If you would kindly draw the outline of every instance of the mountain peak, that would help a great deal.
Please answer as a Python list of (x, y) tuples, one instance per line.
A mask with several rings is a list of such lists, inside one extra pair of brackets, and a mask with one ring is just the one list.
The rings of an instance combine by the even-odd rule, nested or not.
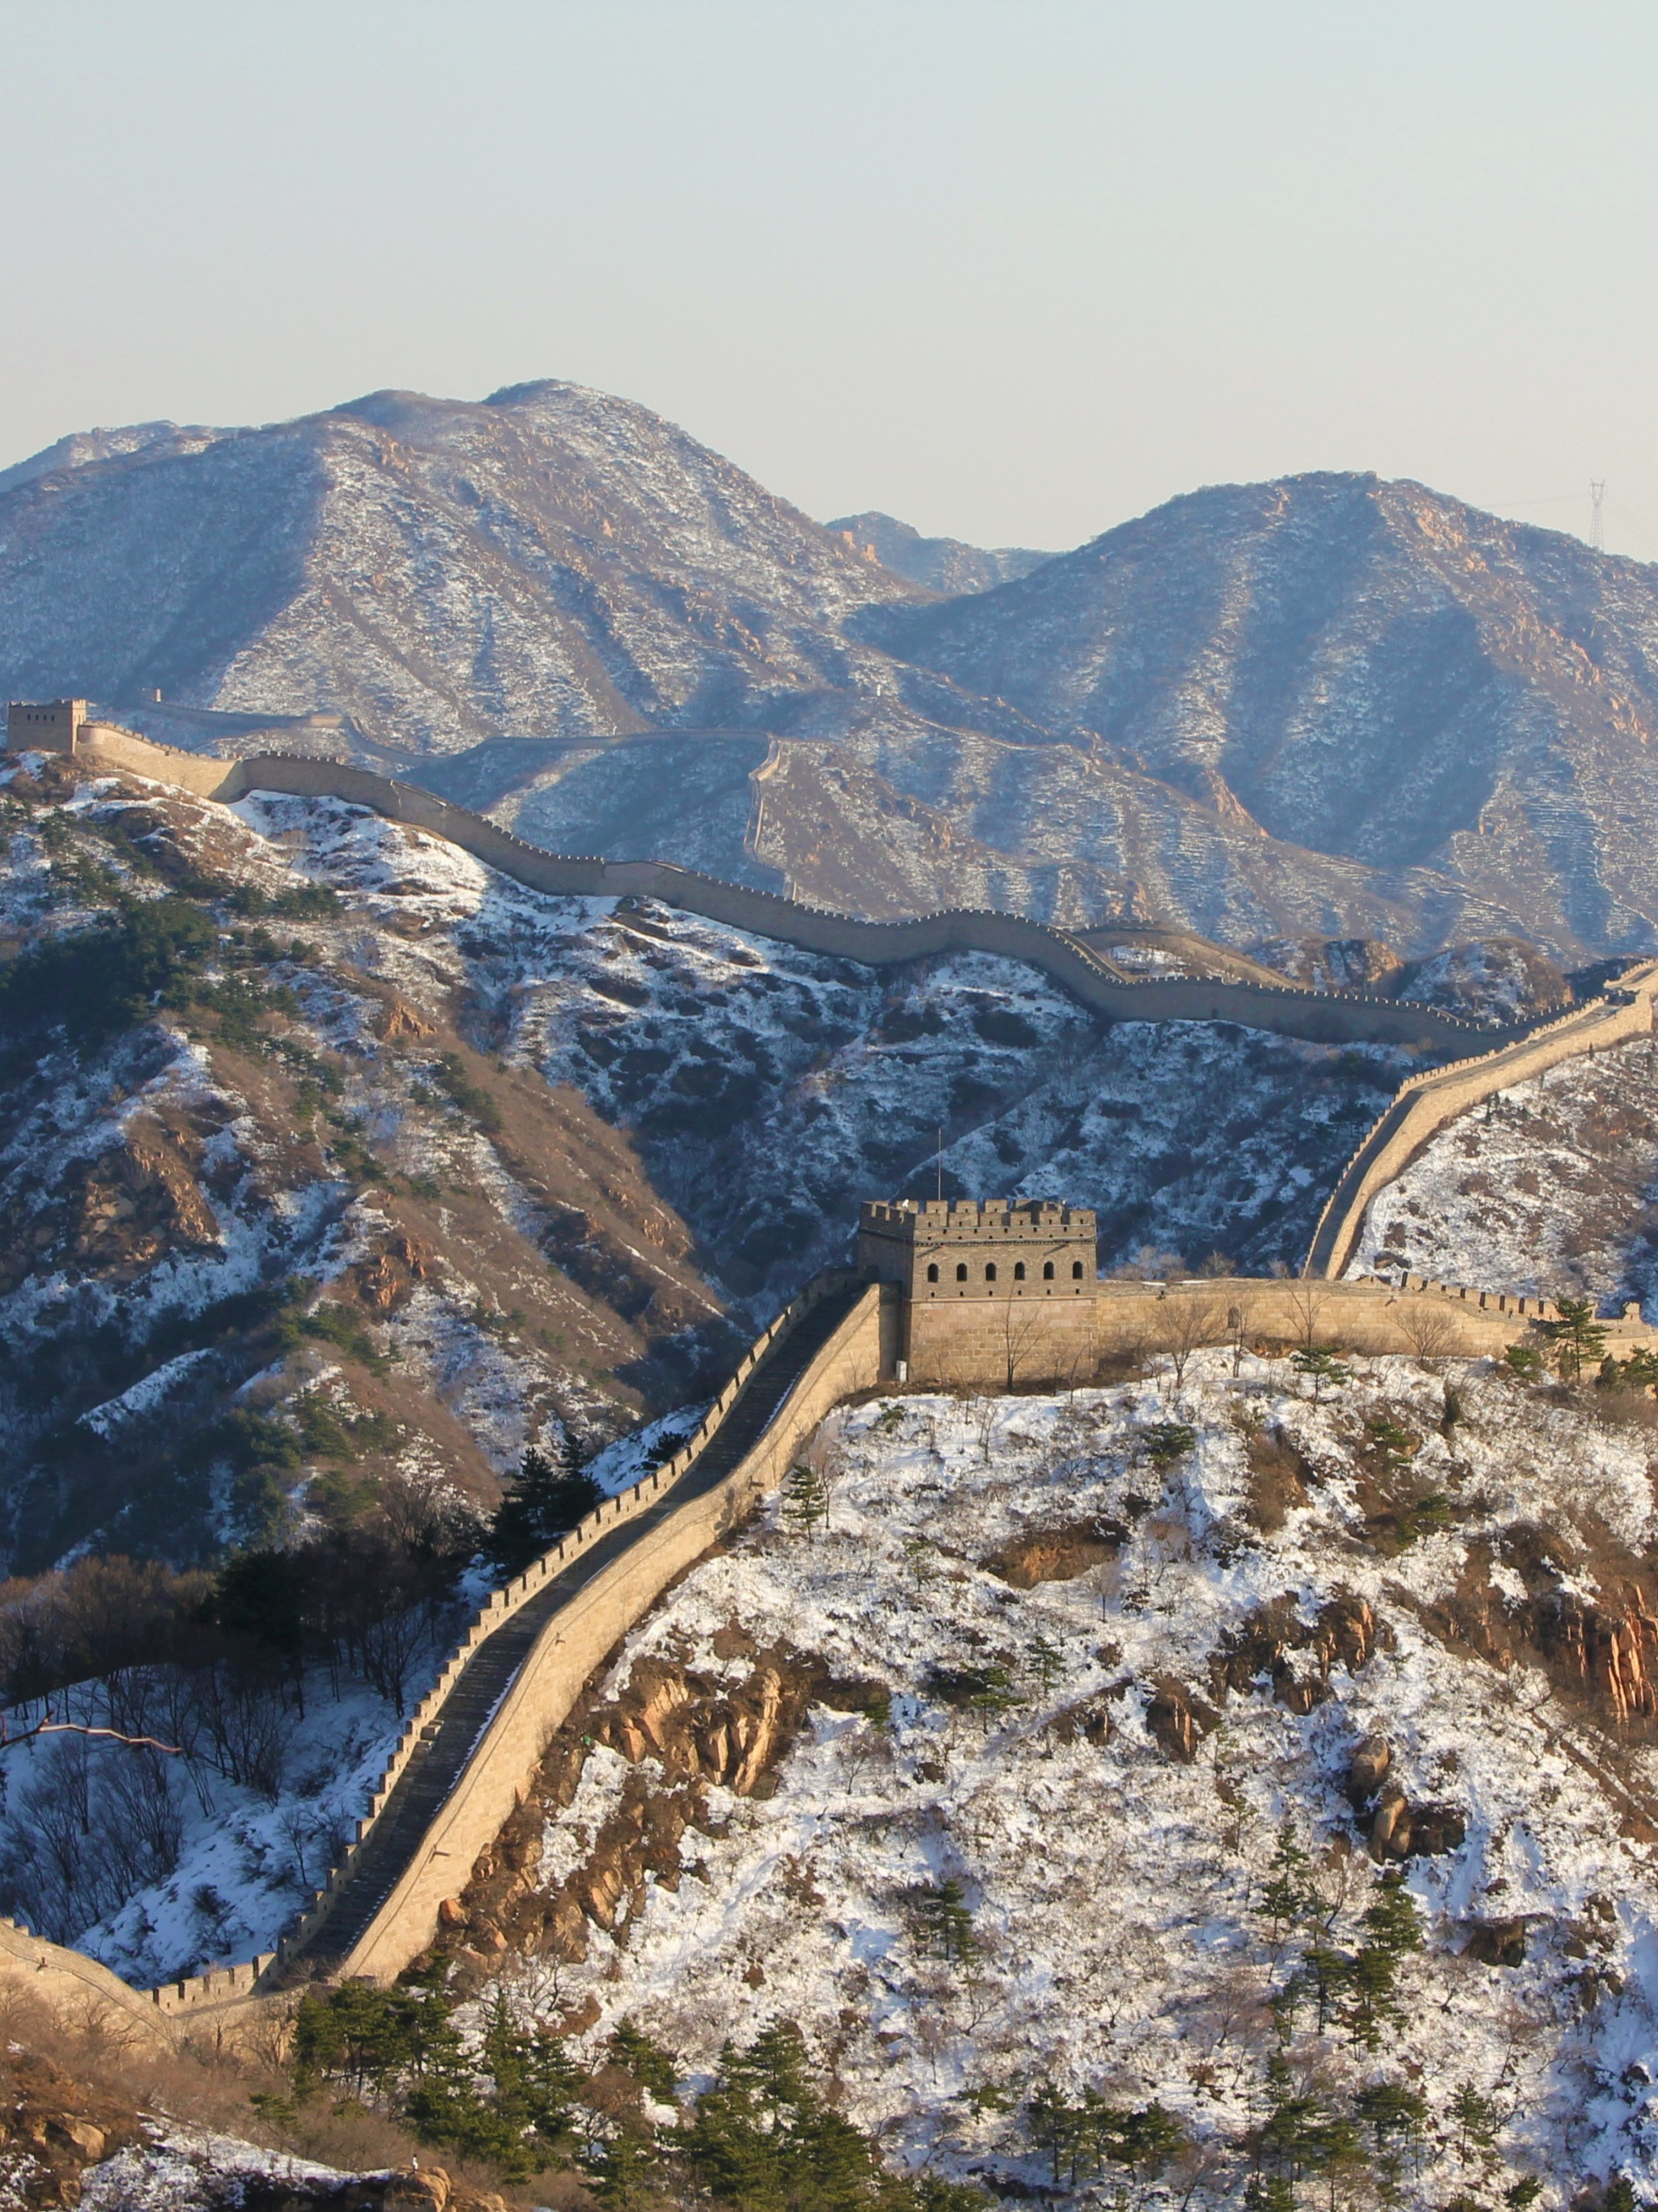
[(981, 592), (1025, 574), (1054, 556), (1046, 552), (1020, 548), (983, 549), (949, 537), (926, 538), (908, 524), (877, 509), (832, 520), (824, 527), (852, 545), (860, 557), (878, 562), (892, 574), (945, 596)]

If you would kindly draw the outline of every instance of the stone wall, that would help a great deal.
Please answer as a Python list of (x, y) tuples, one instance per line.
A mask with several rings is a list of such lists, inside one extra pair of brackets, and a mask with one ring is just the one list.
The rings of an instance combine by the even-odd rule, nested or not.
[[(999, 1389), (1048, 1382), (1084, 1383), (1091, 1380), (1102, 1349), (1099, 1322), (1100, 1300), (1091, 1282), (1029, 1285), (1029, 1297), (955, 1297), (952, 1285), (941, 1285), (939, 1296), (917, 1295), (905, 1308), (902, 1352), (910, 1383), (959, 1389), (983, 1386)], [(1151, 1304), (1151, 1297), (1143, 1293), (1139, 1303)]]
[[(1558, 1317), (1552, 1302), (1414, 1279), (1406, 1286), (1312, 1279), (1233, 1278), (1162, 1284), (1105, 1282), (1075, 1297), (1064, 1285), (1053, 1300), (917, 1299), (904, 1309), (900, 1350), (911, 1387), (1000, 1389), (1086, 1382), (1105, 1358), (1170, 1352), (1228, 1341), (1237, 1328), (1248, 1344), (1291, 1346), (1316, 1342), (1355, 1353), (1497, 1358), (1540, 1322)], [(1605, 1325), (1613, 1350), (1658, 1342), (1658, 1333), (1629, 1315)]]
[(91, 1957), (37, 1936), (9, 1918), (0, 1918), (0, 2002), (9, 1990), (45, 2004), (70, 2027), (93, 2028), (117, 2043), (171, 2041), (162, 2006), (155, 1994), (137, 1991)]
[(550, 1735), (568, 1713), (588, 1679), (677, 1576), (739, 1523), (766, 1493), (780, 1485), (794, 1457), (835, 1403), (879, 1379), (882, 1290), (872, 1285), (811, 1364), (757, 1443), (734, 1471), (703, 1497), (689, 1501), (601, 1573), (548, 1623), (465, 1774), (433, 1825), (422, 1850), (338, 1970), (342, 1977), (391, 1981), (432, 1941), (442, 1899), (465, 1887), (477, 1858), (495, 1837), (534, 1774)]
[(446, 839), (531, 888), (559, 896), (646, 896), (731, 927), (870, 966), (893, 964), (955, 951), (985, 951), (1036, 968), (1112, 1020), (1224, 1021), (1323, 1042), (1382, 1042), (1443, 1051), (1521, 1031), (1494, 1032), (1438, 1009), (1357, 992), (1314, 993), (1289, 983), (1276, 987), (1236, 980), (1155, 977), (1129, 981), (1113, 975), (1066, 933), (1009, 914), (953, 909), (902, 922), (879, 923), (811, 908), (786, 898), (665, 863), (552, 854), (424, 789), (338, 760), (270, 752), (230, 762), (179, 751), (100, 722), (82, 733), (88, 764), (173, 782), (200, 795), (231, 801), (257, 789), (345, 799)]
[(1626, 974), (1617, 989), (1554, 1020), (1520, 1042), (1409, 1079), (1356, 1152), (1321, 1213), (1304, 1272), (1309, 1275), (1339, 1278), (1351, 1260), (1370, 1201), (1446, 1123), (1503, 1089), (1525, 1082), (1569, 1059), (1593, 1054), (1654, 1032), (1654, 995), (1658, 993), (1658, 961)]

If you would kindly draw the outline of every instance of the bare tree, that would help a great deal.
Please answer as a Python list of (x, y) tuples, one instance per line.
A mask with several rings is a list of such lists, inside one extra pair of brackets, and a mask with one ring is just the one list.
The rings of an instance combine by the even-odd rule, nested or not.
[(1238, 1379), (1251, 1326), (1252, 1310), (1247, 1304), (1240, 1303), (1229, 1307), (1227, 1316), (1228, 1339), (1231, 1346), (1233, 1379)]
[(999, 1401), (993, 1396), (982, 1393), (969, 1401), (969, 1418), (977, 1435), (981, 1464), (988, 1466), (990, 1460), (990, 1443), (999, 1411)]
[(1427, 1365), (1454, 1352), (1458, 1334), (1454, 1316), (1437, 1304), (1424, 1297), (1406, 1296), (1394, 1308), (1395, 1325), (1417, 1358)]
[(1003, 1332), (1006, 1390), (1013, 1392), (1017, 1380), (1019, 1363), (1042, 1334), (1042, 1307), (1011, 1297), (1005, 1301)]
[(421, 1608), (412, 1606), (389, 1612), (376, 1621), (366, 1623), (358, 1632), (358, 1648), (363, 1674), (370, 1684), (402, 1717), (406, 1710), (405, 1689), (410, 1667), (427, 1644), (429, 1631)]
[(1194, 1350), (1220, 1341), (1225, 1328), (1225, 1309), (1215, 1301), (1191, 1295), (1169, 1297), (1158, 1303), (1156, 1322), (1156, 1347), (1170, 1357), (1176, 1390), (1182, 1388), (1187, 1365)]
[(1302, 1278), (1286, 1293), (1289, 1309), (1293, 1319), (1300, 1346), (1309, 1351), (1319, 1338), (1321, 1321), (1331, 1298), (1327, 1284), (1316, 1279)]

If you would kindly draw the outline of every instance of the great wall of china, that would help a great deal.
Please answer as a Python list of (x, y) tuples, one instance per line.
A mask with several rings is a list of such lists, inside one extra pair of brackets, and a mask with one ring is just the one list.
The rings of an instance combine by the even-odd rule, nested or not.
[[(19, 1977), (56, 2002), (165, 2033), (182, 2018), (222, 2025), (276, 1996), (301, 1959), (338, 1978), (393, 1978), (431, 1942), (441, 1900), (459, 1890), (531, 1778), (545, 1742), (598, 1665), (677, 1576), (756, 1508), (835, 1402), (897, 1378), (900, 1287), (842, 1273), (818, 1278), (756, 1340), (691, 1439), (667, 1462), (604, 1505), (486, 1604), (408, 1724), (343, 1863), (276, 1952), (139, 1993), (94, 1961), (0, 1921), (0, 1987)], [(223, 800), (268, 789), (347, 799), (454, 842), (534, 889), (589, 896), (647, 895), (717, 921), (851, 959), (895, 963), (958, 947), (991, 951), (1039, 967), (1116, 1019), (1224, 1019), (1325, 1041), (1378, 1036), (1368, 1020), (1400, 1014), (1397, 1001), (1188, 980), (1122, 983), (1061, 933), (1007, 915), (952, 914), (896, 925), (854, 921), (659, 864), (561, 859), (525, 845), (468, 811), (343, 763), (270, 754), (234, 763), (172, 751), (106, 726), (90, 725), (75, 748), (95, 771), (135, 774)], [(1343, 1279), (1370, 1201), (1439, 1127), (1477, 1103), (1566, 1060), (1653, 1034), (1658, 962), (1587, 1006), (1517, 1037), (1444, 1017), (1390, 1041), (1439, 1046), (1497, 1042), (1483, 1053), (1411, 1079), (1356, 1152), (1325, 1209), (1303, 1278), (1096, 1285), (1090, 1298), (1089, 1355), (1152, 1348), (1182, 1303), (1262, 1340), (1335, 1342), (1360, 1352), (1492, 1355), (1557, 1313), (1549, 1301), (1411, 1279), (1401, 1285)], [(1658, 1343), (1658, 1334), (1630, 1311), (1608, 1328), (1614, 1350)], [(993, 1212), (966, 1200), (945, 1208), (975, 1250)]]
[(1465, 1051), (1524, 1036), (1526, 1030), (1494, 1030), (1438, 1008), (1360, 992), (1314, 992), (1285, 981), (1280, 987), (1217, 977), (1123, 977), (1066, 931), (1011, 914), (954, 908), (900, 922), (876, 922), (827, 910), (666, 863), (555, 854), (425, 789), (333, 758), (275, 753), (224, 758), (167, 748), (112, 724), (85, 720), (76, 726), (74, 750), (92, 769), (137, 775), (229, 804), (258, 790), (345, 800), (445, 839), (527, 887), (556, 896), (647, 896), (709, 920), (811, 951), (880, 967), (956, 951), (977, 951), (1011, 959), (1044, 972), (1083, 1002), (1116, 1020), (1225, 1021), (1321, 1042), (1384, 1042), (1441, 1052)]

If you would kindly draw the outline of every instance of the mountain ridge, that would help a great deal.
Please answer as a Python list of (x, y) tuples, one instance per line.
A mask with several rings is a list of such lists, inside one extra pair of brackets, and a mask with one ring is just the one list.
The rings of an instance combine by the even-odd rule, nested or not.
[[(169, 710), (343, 719), (295, 739), (414, 778), (471, 759), (470, 803), (556, 848), (580, 836), (623, 858), (653, 821), (654, 856), (878, 915), (996, 903), (1073, 928), (1154, 919), (1242, 947), (1279, 939), (1371, 939), (1418, 959), (1470, 937), (1517, 936), (1570, 965), (1658, 943), (1658, 861), (1643, 830), (1658, 803), (1658, 571), (1486, 515), (1414, 483), (1333, 471), (1190, 493), (1016, 576), (945, 597), (883, 566), (645, 407), (546, 379), (461, 403), (387, 389), (290, 422), (224, 432), (155, 424), (75, 434), (0, 476), (0, 673), (14, 696), (86, 692), (154, 735), (200, 748), (204, 736)], [(520, 753), (496, 788), (483, 773), (500, 742), (549, 747), (539, 764)], [(619, 746), (675, 731), (678, 750)]]

